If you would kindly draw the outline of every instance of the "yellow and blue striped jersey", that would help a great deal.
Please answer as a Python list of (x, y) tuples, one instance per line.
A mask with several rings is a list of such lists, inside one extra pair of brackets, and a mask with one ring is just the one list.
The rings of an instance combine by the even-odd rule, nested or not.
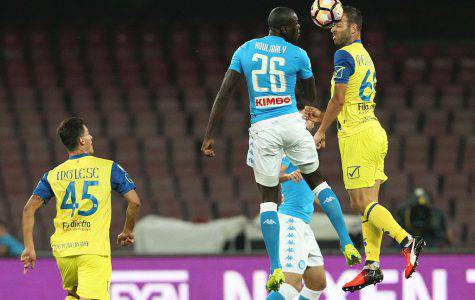
[(379, 122), (374, 113), (376, 105), (374, 100), (376, 92), (376, 84), (377, 82), (374, 64), (369, 54), (361, 43), (361, 40), (357, 40), (352, 43), (336, 51), (334, 57), (334, 72), (331, 82), (332, 86), (331, 91), (333, 97), (334, 91), (335, 83), (346, 83), (347, 87), (345, 95), (345, 102), (342, 110), (338, 116), (338, 136), (343, 137), (355, 134), (366, 128), (378, 126)]
[(109, 234), (111, 219), (111, 191), (114, 190), (123, 195), (135, 188), (135, 185), (125, 170), (115, 162), (85, 154), (72, 156), (65, 162), (44, 174), (33, 193), (43, 199), (46, 205), (52, 196), (56, 197), (56, 215), (54, 219), (55, 232), (51, 237), (51, 245), (54, 256), (61, 257), (90, 254), (110, 256), (110, 243)]

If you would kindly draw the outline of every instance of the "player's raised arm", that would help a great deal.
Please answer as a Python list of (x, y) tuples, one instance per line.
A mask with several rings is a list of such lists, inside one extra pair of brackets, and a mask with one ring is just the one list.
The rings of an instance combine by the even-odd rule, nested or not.
[(213, 135), (217, 124), (221, 118), (223, 113), (227, 106), (231, 95), (236, 85), (240, 78), (241, 74), (233, 69), (229, 69), (226, 73), (220, 88), (214, 101), (203, 142), (201, 150), (205, 156), (211, 157), (215, 156), (214, 149), (213, 150), (214, 140)]
[(24, 269), (24, 273), (26, 273), (29, 267), (34, 268), (35, 263), (36, 259), (36, 255), (33, 236), (33, 232), (35, 219), (35, 212), (40, 208), (44, 201), (40, 196), (34, 194), (30, 198), (26, 204), (23, 210), (22, 220), (23, 240), (25, 247), (21, 255), (21, 260), (23, 263)]

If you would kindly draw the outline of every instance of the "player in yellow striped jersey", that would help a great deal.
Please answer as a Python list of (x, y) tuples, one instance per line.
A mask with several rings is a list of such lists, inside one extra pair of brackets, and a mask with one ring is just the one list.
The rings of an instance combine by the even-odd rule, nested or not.
[(117, 238), (117, 243), (124, 246), (134, 244), (133, 229), (139, 212), (140, 200), (135, 190), (135, 184), (123, 168), (113, 161), (92, 156), (94, 151), (91, 134), (81, 118), (70, 118), (63, 121), (58, 128), (58, 133), (69, 154), (69, 159), (45, 174), (34, 191), (23, 210), (23, 232), (25, 248), (21, 256), (25, 274), (29, 267), (34, 268), (36, 256), (33, 238), (34, 216), (36, 210), (47, 204), (52, 197), (56, 197), (56, 215), (54, 219), (55, 232), (51, 237), (51, 247), (61, 274), (64, 289), (68, 291), (67, 299), (109, 299), (109, 289), (111, 273), (110, 244), (109, 234), (111, 219), (111, 191), (114, 190), (121, 194), (128, 203), (124, 228)]
[[(375, 284), (384, 280), (379, 265), (380, 246), (383, 232), (388, 234), (402, 246), (404, 256), (406, 260), (405, 275), (408, 279), (416, 269), (419, 255), (425, 244), (422, 238), (413, 237), (404, 230), (395, 220), (389, 211), (378, 203), (379, 186), (388, 179), (384, 172), (384, 160), (388, 147), (387, 136), (374, 113), (376, 105), (375, 101), (376, 87), (376, 71), (371, 57), (364, 47), (361, 40), (362, 18), (361, 12), (350, 6), (345, 6), (342, 20), (334, 25), (331, 30), (335, 45), (339, 47), (334, 56), (334, 71), (332, 79), (332, 95), (320, 126), (314, 137), (316, 144), (324, 146), (324, 139), (326, 130), (337, 118), (338, 136), (344, 182), (350, 196), (351, 206), (357, 209), (362, 215), (362, 228), (366, 257), (366, 264), (361, 273), (353, 280), (344, 285), (343, 290), (352, 292), (360, 289), (370, 284)], [(321, 112), (317, 108), (308, 107), (306, 111), (307, 119), (316, 120), (321, 117)]]

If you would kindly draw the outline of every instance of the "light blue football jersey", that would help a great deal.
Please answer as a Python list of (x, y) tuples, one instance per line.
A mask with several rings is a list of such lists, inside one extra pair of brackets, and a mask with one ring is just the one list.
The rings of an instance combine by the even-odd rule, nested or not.
[(313, 76), (310, 60), (306, 52), (301, 48), (286, 41), (281, 37), (277, 36), (266, 36), (266, 37), (250, 40), (239, 47), (235, 52), (232, 58), (229, 68), (230, 69), (245, 75), (248, 89), (250, 104), (251, 123), (257, 122), (267, 119), (298, 112), (296, 104), (295, 87), (297, 78), (302, 79), (307, 79)]
[[(283, 200), (282, 204), (279, 207), (278, 212), (284, 214), (292, 216), (300, 219), (309, 224), (314, 211), (314, 201), (315, 197), (313, 193), (310, 189), (305, 180), (302, 180), (296, 183), (290, 180), (285, 182), (281, 183), (281, 189)], [(289, 159), (285, 156), (282, 161), (282, 165), (286, 166), (285, 174), (289, 174), (299, 169), (291, 163)]]

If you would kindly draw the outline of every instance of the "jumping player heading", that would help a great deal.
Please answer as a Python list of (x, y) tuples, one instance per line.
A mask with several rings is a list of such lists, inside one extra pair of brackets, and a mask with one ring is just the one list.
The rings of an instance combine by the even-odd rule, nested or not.
[[(375, 284), (383, 280), (383, 275), (379, 265), (380, 246), (383, 232), (388, 234), (401, 245), (406, 262), (405, 277), (409, 278), (417, 267), (419, 255), (426, 242), (421, 238), (413, 237), (404, 230), (394, 219), (390, 212), (378, 202), (379, 187), (388, 178), (384, 172), (384, 159), (387, 153), (388, 147), (387, 135), (375, 115), (376, 72), (372, 59), (363, 45), (361, 40), (362, 18), (361, 12), (350, 6), (345, 6), (342, 20), (334, 25), (331, 30), (335, 45), (340, 48), (334, 54), (334, 71), (332, 81), (332, 96), (329, 102), (321, 124), (314, 137), (315, 143), (320, 143), (327, 129), (337, 118), (338, 138), (345, 186), (350, 196), (351, 206), (357, 209), (362, 215), (362, 227), (366, 256), (366, 265), (360, 274), (353, 280), (344, 285), (343, 290), (352, 292), (371, 284)], [(320, 119), (322, 113), (317, 109), (307, 106), (306, 111), (307, 118), (314, 120)]]
[[(245, 75), (249, 94), (251, 121), (249, 132), (249, 149), (246, 163), (253, 168), (256, 182), (261, 194), (261, 228), (271, 265), (271, 273), (267, 286), (268, 290), (277, 290), (284, 279), (279, 260), (279, 219), (277, 213), (279, 174), (282, 157), (285, 153), (290, 161), (299, 169), (313, 193), (322, 181), (317, 171), (319, 164), (317, 151), (311, 135), (306, 129), (305, 123), (296, 106), (295, 87), (298, 79), (301, 83), (305, 100), (314, 101), (316, 92), (315, 83), (309, 58), (306, 52), (295, 44), (300, 36), (300, 27), (296, 13), (291, 9), (284, 7), (276, 7), (268, 16), (269, 35), (262, 38), (250, 40), (239, 47), (234, 54), (213, 105), (201, 150), (208, 157), (214, 157), (214, 134), (216, 126), (229, 102), (230, 96), (241, 76)], [(354, 257), (354, 251), (349, 251), (345, 254)]]

